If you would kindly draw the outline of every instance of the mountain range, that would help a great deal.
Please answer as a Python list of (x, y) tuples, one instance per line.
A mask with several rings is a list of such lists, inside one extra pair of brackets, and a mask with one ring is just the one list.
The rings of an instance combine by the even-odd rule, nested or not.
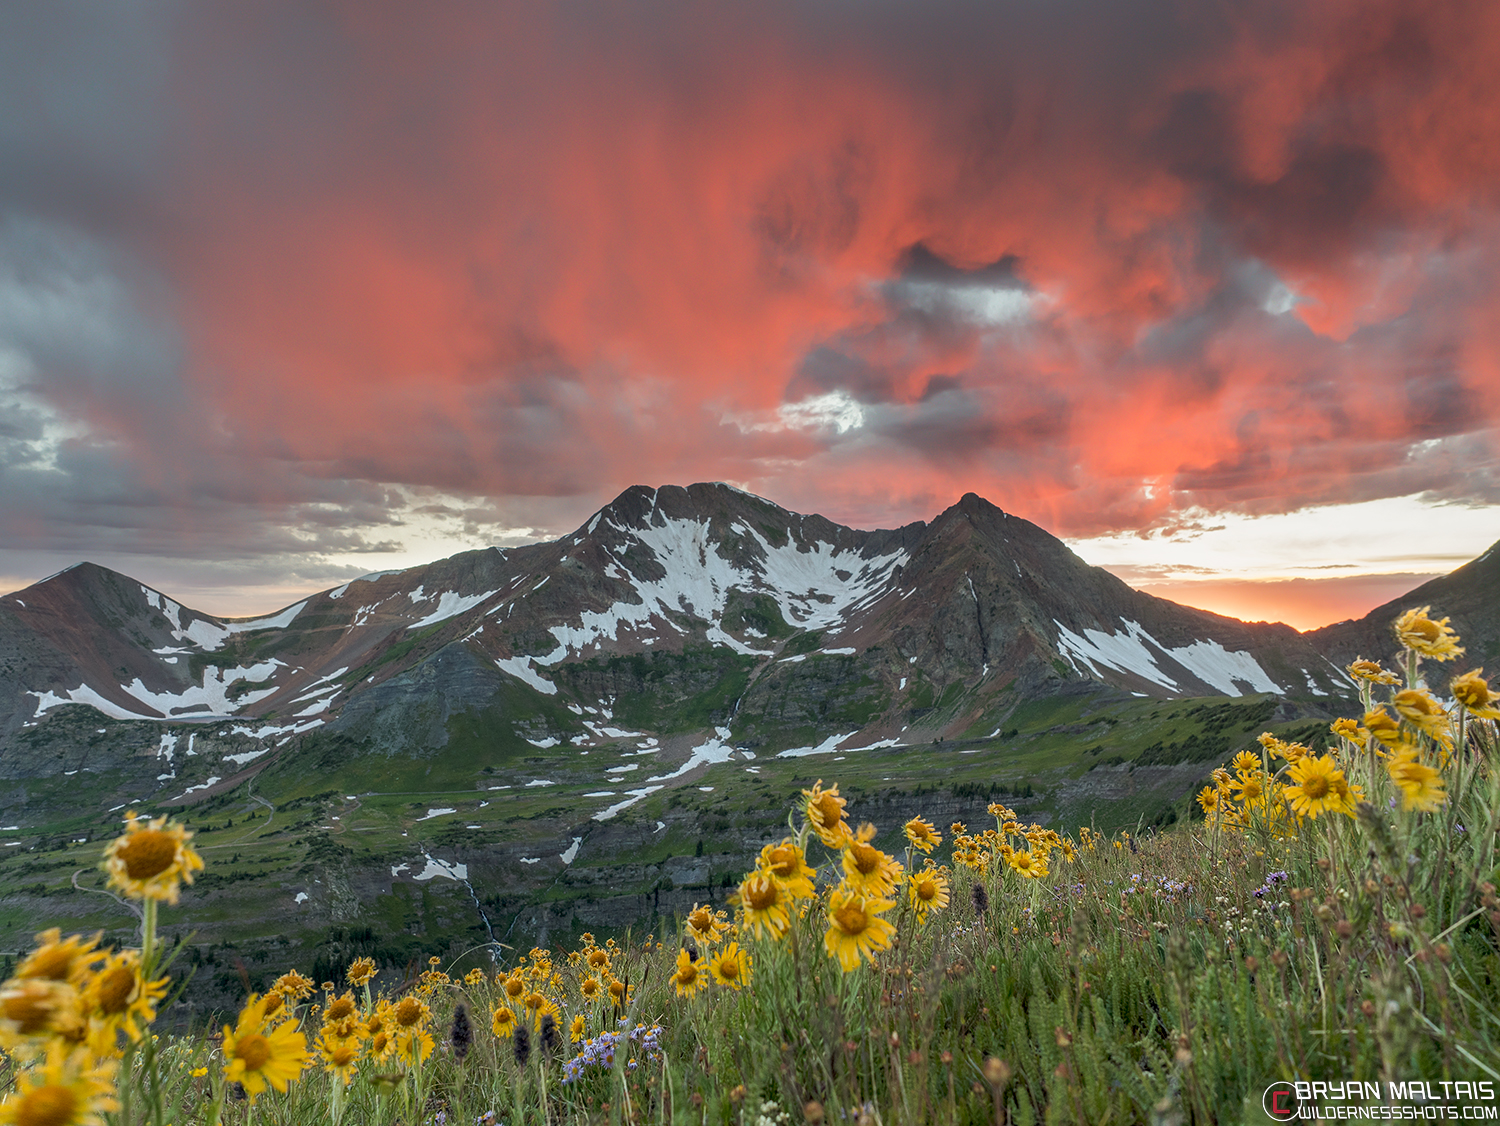
[[(738, 740), (776, 744), (778, 731), (809, 726), (840, 728), (855, 743), (915, 729), (916, 737), (951, 736), (1003, 703), (1055, 692), (1074, 680), (1155, 698), (1267, 694), (1312, 707), (1353, 691), (1341, 667), (1356, 654), (1383, 656), (1392, 648), (1388, 620), (1408, 603), (1430, 601), (1455, 616), (1464, 634), (1495, 635), (1500, 556), (1494, 551), (1360, 620), (1301, 634), (1282, 624), (1246, 623), (1149, 596), (1079, 559), (1059, 539), (971, 494), (933, 520), (892, 530), (854, 531), (817, 516), (801, 516), (723, 484), (630, 488), (569, 537), (521, 548), (474, 551), (406, 570), (365, 576), (258, 619), (230, 621), (194, 610), (121, 574), (85, 562), (0, 600), (0, 747), (74, 702), (110, 718), (216, 724), (274, 747), (310, 730), (374, 727), (397, 745), (432, 734), (398, 720), (489, 705), (507, 678), (539, 694), (593, 705), (709, 696), (706, 727), (734, 718)], [(700, 673), (734, 670), (727, 678), (696, 674), (680, 657), (701, 652)]]

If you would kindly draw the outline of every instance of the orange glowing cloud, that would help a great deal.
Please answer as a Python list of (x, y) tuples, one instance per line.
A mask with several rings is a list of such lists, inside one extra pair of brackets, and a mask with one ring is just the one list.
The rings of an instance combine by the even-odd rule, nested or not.
[(786, 503), (861, 523), (923, 518), (971, 488), (1063, 535), (1160, 525), (1188, 508), (1252, 513), (1424, 491), (1500, 500), (1494, 443), (1500, 367), (1500, 8), (1478, 1), (1204, 5), (1150, 0), (1137, 5), (866, 5), (731, 3), (671, 9), (616, 1), (571, 8), (519, 3), (411, 9), (374, 3), (187, 8), (173, 23), (163, 84), (173, 108), (140, 221), (121, 237), (154, 272), (182, 359), (169, 440), (150, 396), (123, 401), (80, 382), (68, 399), (172, 505), (225, 495), (281, 513), (399, 484), (476, 497), (547, 496), (588, 504), (636, 481), (736, 480)]

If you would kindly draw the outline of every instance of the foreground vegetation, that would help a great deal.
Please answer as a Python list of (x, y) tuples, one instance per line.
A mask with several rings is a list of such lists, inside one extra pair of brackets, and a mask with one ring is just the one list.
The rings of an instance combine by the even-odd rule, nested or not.
[(1274, 1080), (1458, 1081), (1500, 1082), (1500, 901), (1496, 897), (1496, 833), (1500, 823), (1500, 705), (1479, 670), (1451, 682), (1447, 708), (1421, 685), (1421, 661), (1459, 658), (1457, 639), (1422, 609), (1399, 620), (1405, 667), (1350, 666), (1363, 688), (1363, 715), (1333, 724), (1336, 747), (1325, 755), (1268, 735), (1239, 753), (1198, 797), (1206, 820), (1139, 837), (1025, 826), (1000, 802), (985, 826), (906, 824), (902, 854), (885, 853), (836, 786), (806, 789), (779, 844), (768, 845), (738, 887), (734, 915), (698, 907), (669, 935), (583, 941), (572, 951), (483, 949), (402, 982), (364, 958), (321, 985), (290, 970), (217, 1030), (157, 1038), (150, 1026), (173, 986), (172, 953), (156, 940), (156, 913), (202, 865), (184, 828), (133, 818), (105, 855), (112, 887), (144, 906), (140, 949), (103, 952), (90, 939), (47, 932), (0, 991), (0, 1041), (10, 1060), (0, 1123), (41, 1126), (121, 1122), (436, 1123), (665, 1122), (770, 1124), (789, 1122), (1216, 1122), (1261, 1120), (1262, 1093)]

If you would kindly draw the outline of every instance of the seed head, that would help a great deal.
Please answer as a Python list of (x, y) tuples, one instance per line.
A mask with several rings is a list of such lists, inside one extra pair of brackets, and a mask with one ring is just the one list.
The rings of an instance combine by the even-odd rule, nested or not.
[(1011, 1069), (1006, 1062), (992, 1056), (985, 1059), (982, 1069), (983, 1074), (987, 1082), (993, 1087), (1003, 1087), (1011, 1077)]
[(972, 888), (971, 897), (975, 913), (981, 915), (989, 909), (989, 898), (983, 883), (975, 883)]
[(513, 1035), (513, 1055), (518, 1066), (525, 1067), (529, 1060), (530, 1054), (530, 1036), (528, 1027), (523, 1024), (518, 1024)]
[(458, 1063), (462, 1063), (466, 1057), (472, 1044), (473, 1038), (472, 1026), (466, 1006), (461, 1001), (455, 1008), (449, 1035), (454, 1058)]

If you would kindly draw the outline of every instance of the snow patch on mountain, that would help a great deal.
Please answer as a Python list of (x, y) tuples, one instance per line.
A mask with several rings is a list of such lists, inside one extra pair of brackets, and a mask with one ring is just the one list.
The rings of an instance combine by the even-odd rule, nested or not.
[(154, 718), (127, 709), (103, 697), (91, 687), (86, 684), (80, 684), (77, 688), (69, 689), (66, 696), (60, 696), (50, 690), (43, 692), (32, 691), (27, 694), (37, 697), (38, 705), (33, 718), (38, 718), (53, 707), (71, 703), (84, 704), (95, 708), (109, 718), (122, 719)]
[(539, 658), (521, 655), (496, 660), (496, 665), (503, 671), (521, 680), (535, 689), (547, 695), (556, 694), (557, 690), (555, 684), (539, 675), (532, 667), (532, 662), (545, 663)]
[[(800, 547), (791, 541), (778, 548), (741, 522), (735, 526), (758, 543), (766, 556), (753, 569), (741, 569), (720, 555), (708, 523), (674, 517), (642, 528), (622, 527), (607, 519), (610, 525), (650, 550), (664, 573), (658, 580), (631, 573), (629, 580), (639, 601), (618, 601), (604, 611), (581, 611), (578, 626), (555, 626), (550, 631), (560, 647), (544, 657), (532, 657), (539, 666), (553, 664), (574, 653), (620, 638), (622, 631), (645, 631), (655, 621), (683, 632), (670, 616), (688, 613), (708, 623), (707, 640), (745, 655), (766, 656), (769, 651), (749, 645), (725, 631), (720, 625), (731, 589), (767, 594), (776, 600), (786, 620), (809, 630), (839, 624), (850, 609), (882, 590), (894, 569), (908, 558), (904, 550), (870, 559), (818, 542)], [(529, 667), (510, 657), (517, 665), (502, 667), (532, 684)], [(616, 574), (621, 561), (611, 560), (606, 573)]]
[(288, 627), (306, 605), (306, 600), (293, 605), (272, 616), (240, 622), (218, 622), (199, 617), (183, 627), (180, 620), (181, 608), (177, 603), (144, 587), (149, 605), (162, 610), (173, 626), (172, 635), (175, 639), (190, 641), (197, 647), (208, 652), (217, 651), (230, 636), (239, 633), (270, 629), (283, 629)]
[(1185, 667), (1197, 678), (1228, 696), (1239, 696), (1243, 694), (1236, 681), (1246, 682), (1253, 692), (1284, 693), (1247, 651), (1227, 651), (1218, 641), (1195, 641), (1190, 645), (1174, 649), (1161, 644), (1136, 622), (1124, 620), (1122, 632), (1115, 634), (1086, 629), (1079, 636), (1057, 621), (1059, 650), (1077, 666), (1081, 663), (1099, 677), (1102, 668), (1131, 673), (1169, 690), (1180, 691), (1179, 685), (1159, 667), (1151, 647)]
[(651, 794), (665, 788), (661, 785), (653, 785), (634, 790), (626, 791), (629, 796), (623, 801), (616, 803), (593, 815), (592, 820), (603, 821), (611, 819), (624, 809), (635, 804)]
[(816, 746), (789, 749), (778, 753), (775, 757), (782, 758), (793, 758), (832, 753), (839, 749), (838, 744), (853, 736), (856, 732), (833, 734)]
[(295, 698), (294, 702), (301, 702), (315, 696), (331, 691), (336, 692), (339, 686), (326, 683), (332, 681), (348, 672), (348, 666), (344, 666), (310, 682), (304, 686), (302, 692)]
[(460, 595), (455, 592), (446, 591), (439, 595), (438, 606), (430, 614), (407, 627), (410, 630), (418, 630), (464, 613), (479, 605), (499, 592), (495, 590), (475, 595)]
[(692, 749), (686, 762), (670, 773), (645, 779), (649, 782), (664, 782), (684, 775), (700, 766), (729, 761), (735, 750), (727, 742), (732, 735), (728, 727), (716, 727), (715, 736)]
[(278, 691), (278, 686), (243, 693), (238, 699), (230, 699), (229, 690), (241, 680), (253, 683), (262, 683), (272, 677), (278, 667), (285, 667), (284, 662), (274, 659), (252, 665), (222, 669), (211, 666), (205, 667), (202, 685), (192, 686), (179, 693), (152, 691), (138, 678), (121, 688), (129, 695), (166, 716), (190, 710), (199, 711), (205, 708), (212, 715), (229, 715)]
[(457, 882), (467, 880), (467, 868), (465, 864), (435, 858), (428, 854), (423, 853), (427, 863), (422, 872), (415, 874), (412, 878), (418, 881), (425, 881), (440, 877)]

